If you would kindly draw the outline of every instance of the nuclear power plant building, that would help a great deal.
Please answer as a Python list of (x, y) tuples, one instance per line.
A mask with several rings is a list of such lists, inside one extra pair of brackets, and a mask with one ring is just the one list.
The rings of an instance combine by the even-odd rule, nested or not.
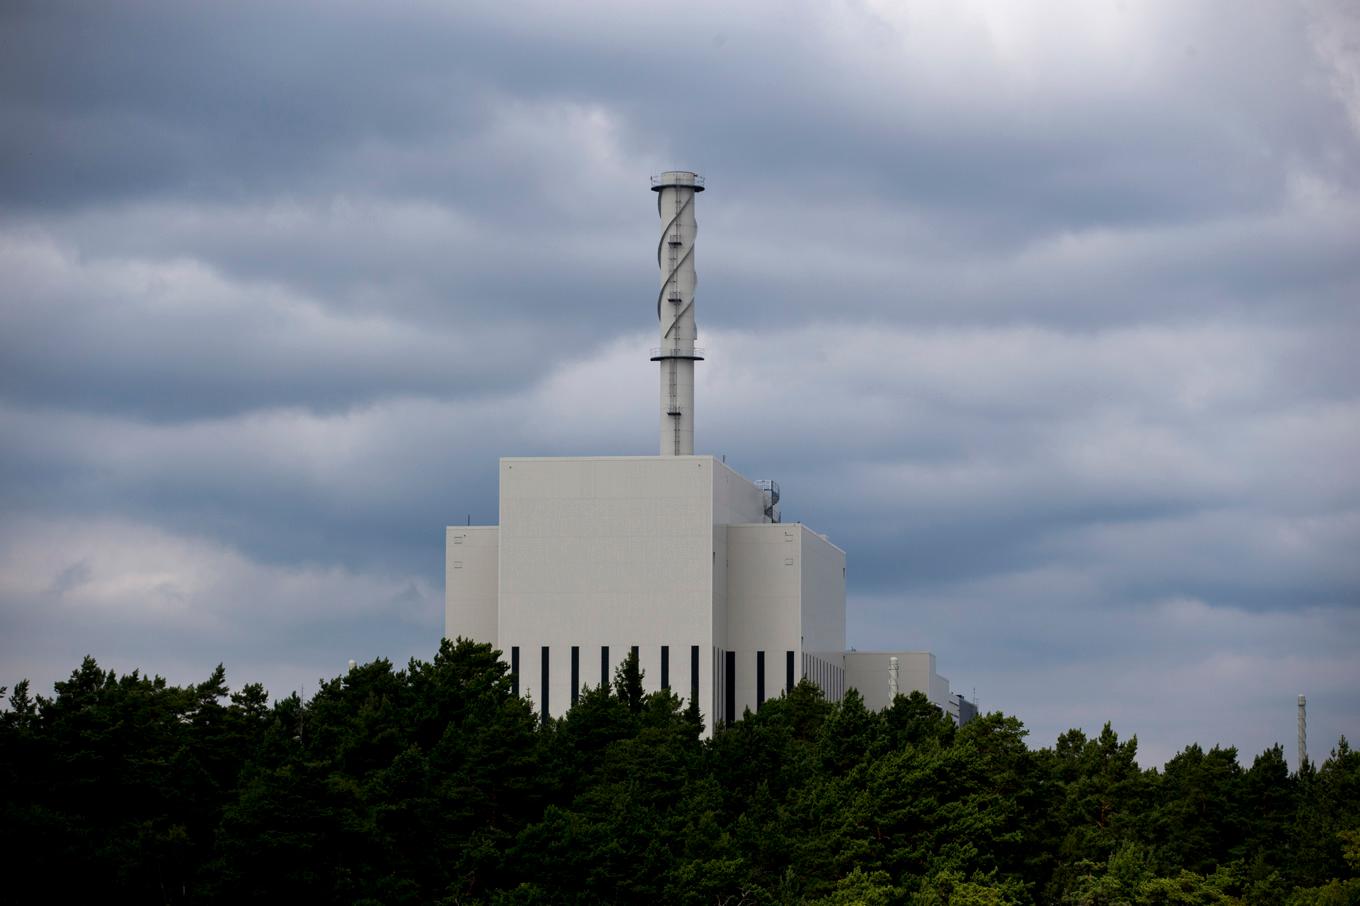
[(504, 457), (499, 464), (499, 526), (451, 526), (446, 529), (445, 635), (490, 642), (504, 653), (519, 694), (530, 696), (544, 717), (562, 715), (577, 699), (583, 685), (605, 684), (628, 653), (636, 651), (648, 690), (666, 688), (698, 704), (708, 728), (729, 723), (808, 677), (833, 701), (854, 685), (873, 709), (888, 706), (894, 693), (918, 690), (958, 720), (960, 705), (928, 652), (847, 652), (845, 551), (802, 524), (781, 522), (778, 484), (747, 479), (711, 455), (694, 455), (694, 369), (704, 353), (696, 344), (694, 243), (697, 230), (693, 206), (704, 181), (694, 173), (674, 170), (652, 180), (662, 227), (657, 253), (662, 278), (656, 304), (660, 337), (650, 356), (660, 370), (659, 456)]

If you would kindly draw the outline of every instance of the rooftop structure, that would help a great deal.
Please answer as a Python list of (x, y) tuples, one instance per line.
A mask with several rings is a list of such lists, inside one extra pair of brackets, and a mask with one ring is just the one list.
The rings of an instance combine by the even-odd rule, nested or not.
[(445, 635), (491, 642), (507, 657), (518, 693), (532, 697), (544, 718), (561, 715), (578, 699), (583, 686), (607, 683), (623, 658), (636, 651), (649, 690), (664, 688), (698, 704), (709, 729), (731, 721), (809, 678), (833, 701), (854, 685), (873, 709), (889, 706), (893, 694), (918, 690), (958, 719), (958, 705), (929, 652), (847, 652), (845, 636), (845, 551), (805, 525), (781, 523), (779, 486), (773, 481), (752, 482), (710, 455), (694, 455), (694, 366), (701, 359), (695, 317), (695, 197), (705, 189), (702, 177), (687, 171), (669, 171), (652, 180), (662, 227), (657, 254), (661, 280), (656, 304), (661, 344), (651, 352), (660, 372), (660, 450), (657, 456), (502, 458), (499, 467), (499, 525), (447, 527), (446, 536)]

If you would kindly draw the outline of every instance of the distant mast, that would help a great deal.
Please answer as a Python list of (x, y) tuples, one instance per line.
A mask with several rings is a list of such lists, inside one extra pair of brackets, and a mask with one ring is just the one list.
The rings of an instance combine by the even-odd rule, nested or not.
[(668, 171), (652, 179), (652, 190), (656, 192), (661, 229), (657, 252), (661, 281), (657, 302), (661, 346), (652, 350), (651, 360), (660, 363), (660, 455), (665, 456), (692, 455), (694, 426), (694, 363), (703, 359), (702, 350), (696, 347), (695, 292), (696, 283), (694, 249), (697, 227), (695, 216), (695, 195), (704, 190), (704, 178), (690, 171)]
[(1305, 764), (1308, 760), (1306, 741), (1307, 732), (1306, 725), (1306, 696), (1299, 693), (1297, 700), (1298, 717), (1297, 740), (1298, 771), (1302, 772)]

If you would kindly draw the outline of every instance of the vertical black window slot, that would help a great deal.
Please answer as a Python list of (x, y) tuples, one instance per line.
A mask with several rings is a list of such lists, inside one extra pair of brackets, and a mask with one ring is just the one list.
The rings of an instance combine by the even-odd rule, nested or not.
[(542, 646), (541, 651), (541, 719), (546, 723), (549, 717), (549, 646)]
[(725, 719), (728, 726), (734, 724), (736, 705), (735, 693), (736, 689), (736, 653), (728, 650), (725, 654)]
[(786, 652), (786, 692), (791, 693), (795, 685), (795, 652), (791, 650)]
[(663, 645), (660, 651), (661, 660), (660, 665), (661, 677), (660, 675), (661, 688), (664, 690), (670, 690), (669, 661), (669, 646)]
[(691, 701), (697, 705), (699, 698), (699, 688), (700, 650), (698, 645), (692, 645), (690, 655), (690, 695)]
[(714, 723), (715, 728), (725, 723), (723, 715), (723, 704), (725, 700), (723, 693), (723, 684), (724, 662), (721, 649), (715, 646), (712, 650), (711, 676), (712, 690), (712, 706), (715, 712)]
[(609, 646), (606, 645), (601, 647), (601, 687), (607, 689), (609, 684)]
[(725, 661), (723, 654), (723, 649), (714, 646), (712, 660), (714, 708), (717, 713), (715, 720), (715, 726), (726, 723), (724, 707), (726, 701), (724, 691)]
[(580, 683), (579, 660), (580, 650), (579, 646), (571, 646), (571, 702), (574, 707), (577, 703), (579, 698)]
[(518, 646), (512, 646), (511, 651), (511, 676), (512, 692), (514, 696), (518, 697), (520, 693), (520, 650)]
[(757, 711), (761, 709), (765, 700), (765, 651), (756, 651), (756, 663)]

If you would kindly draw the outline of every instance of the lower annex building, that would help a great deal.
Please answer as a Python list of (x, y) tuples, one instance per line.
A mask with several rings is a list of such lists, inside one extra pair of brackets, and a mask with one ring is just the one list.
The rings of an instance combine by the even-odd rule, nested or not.
[(957, 720), (967, 720), (975, 710), (936, 673), (934, 655), (927, 652), (862, 652), (846, 650), (845, 551), (802, 524), (780, 522), (779, 487), (772, 481), (752, 482), (713, 456), (693, 454), (693, 366), (703, 358), (694, 327), (694, 199), (704, 182), (694, 173), (673, 170), (653, 181), (663, 228), (657, 256), (663, 277), (657, 303), (662, 345), (651, 353), (661, 370), (660, 456), (501, 458), (499, 466), (499, 524), (446, 528), (445, 635), (490, 642), (504, 652), (519, 694), (531, 696), (544, 717), (561, 715), (577, 700), (582, 686), (608, 682), (627, 653), (636, 651), (648, 691), (664, 687), (698, 703), (708, 729), (730, 722), (808, 677), (833, 701), (854, 686), (871, 709), (887, 707), (895, 691), (920, 691)]

